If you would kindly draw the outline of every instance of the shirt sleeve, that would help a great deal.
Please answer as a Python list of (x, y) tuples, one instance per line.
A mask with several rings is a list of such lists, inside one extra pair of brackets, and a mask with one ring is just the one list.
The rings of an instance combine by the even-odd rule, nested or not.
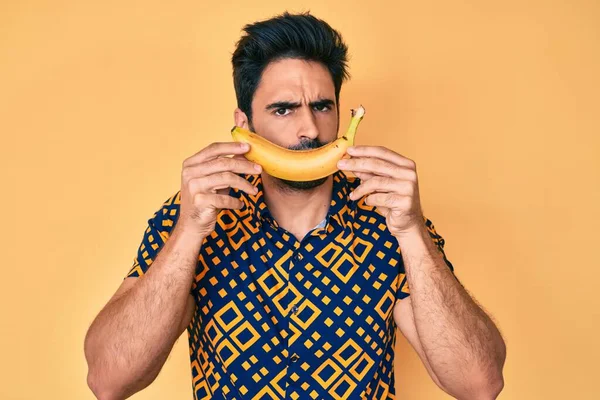
[[(431, 220), (425, 217), (424, 216), (425, 225), (430, 237), (436, 246), (438, 250), (442, 253), (443, 258), (446, 264), (450, 271), (454, 273), (454, 267), (451, 263), (446, 256), (444, 249), (445, 241), (443, 237), (438, 234)], [(410, 295), (409, 287), (401, 254), (400, 259), (401, 270), (399, 274), (399, 279), (400, 281), (396, 295), (396, 300), (402, 300)]]
[(180, 205), (180, 192), (178, 192), (165, 201), (159, 210), (154, 213), (153, 217), (148, 220), (148, 224), (142, 238), (141, 243), (134, 258), (132, 266), (126, 276), (126, 278), (131, 277), (139, 277), (145, 274), (151, 265), (169, 237), (177, 221), (179, 215)]

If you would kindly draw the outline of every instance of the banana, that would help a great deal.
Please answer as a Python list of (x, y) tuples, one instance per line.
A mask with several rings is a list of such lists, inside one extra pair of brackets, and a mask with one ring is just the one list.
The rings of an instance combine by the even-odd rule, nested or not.
[(311, 181), (331, 175), (338, 170), (337, 163), (345, 155), (347, 148), (353, 145), (357, 128), (365, 113), (365, 109), (361, 106), (356, 110), (352, 110), (352, 117), (345, 135), (326, 145), (316, 149), (304, 150), (292, 150), (279, 146), (248, 130), (236, 126), (230, 131), (234, 141), (249, 144), (251, 149), (244, 154), (247, 159), (261, 165), (264, 171), (270, 175), (279, 178), (292, 181)]

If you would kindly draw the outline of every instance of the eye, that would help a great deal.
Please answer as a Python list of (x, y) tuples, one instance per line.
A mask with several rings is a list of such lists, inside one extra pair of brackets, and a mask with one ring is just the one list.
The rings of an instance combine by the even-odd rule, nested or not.
[(280, 108), (275, 110), (275, 115), (280, 116), (284, 116), (290, 114), (287, 112), (291, 110), (287, 108)]
[(323, 112), (328, 111), (332, 108), (328, 105), (317, 105), (313, 107), (316, 111)]

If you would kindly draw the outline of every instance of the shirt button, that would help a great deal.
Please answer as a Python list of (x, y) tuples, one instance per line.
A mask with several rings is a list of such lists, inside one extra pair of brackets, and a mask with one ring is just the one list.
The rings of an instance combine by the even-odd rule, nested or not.
[(297, 261), (301, 261), (303, 258), (302, 254), (298, 253), (297, 253), (294, 258)]
[(295, 363), (296, 362), (299, 360), (299, 356), (295, 354), (291, 356), (290, 360)]
[(291, 311), (293, 314), (297, 314), (298, 310), (298, 307), (295, 305), (293, 305), (291, 309)]

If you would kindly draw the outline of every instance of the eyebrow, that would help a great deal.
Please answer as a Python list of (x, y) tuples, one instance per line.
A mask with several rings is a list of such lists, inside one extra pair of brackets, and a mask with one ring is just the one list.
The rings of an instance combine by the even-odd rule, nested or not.
[[(299, 108), (301, 106), (301, 102), (279, 101), (267, 105), (266, 110), (278, 109), (282, 108), (293, 109)], [(333, 100), (329, 99), (321, 99), (308, 103), (312, 107), (332, 106), (335, 104)]]

